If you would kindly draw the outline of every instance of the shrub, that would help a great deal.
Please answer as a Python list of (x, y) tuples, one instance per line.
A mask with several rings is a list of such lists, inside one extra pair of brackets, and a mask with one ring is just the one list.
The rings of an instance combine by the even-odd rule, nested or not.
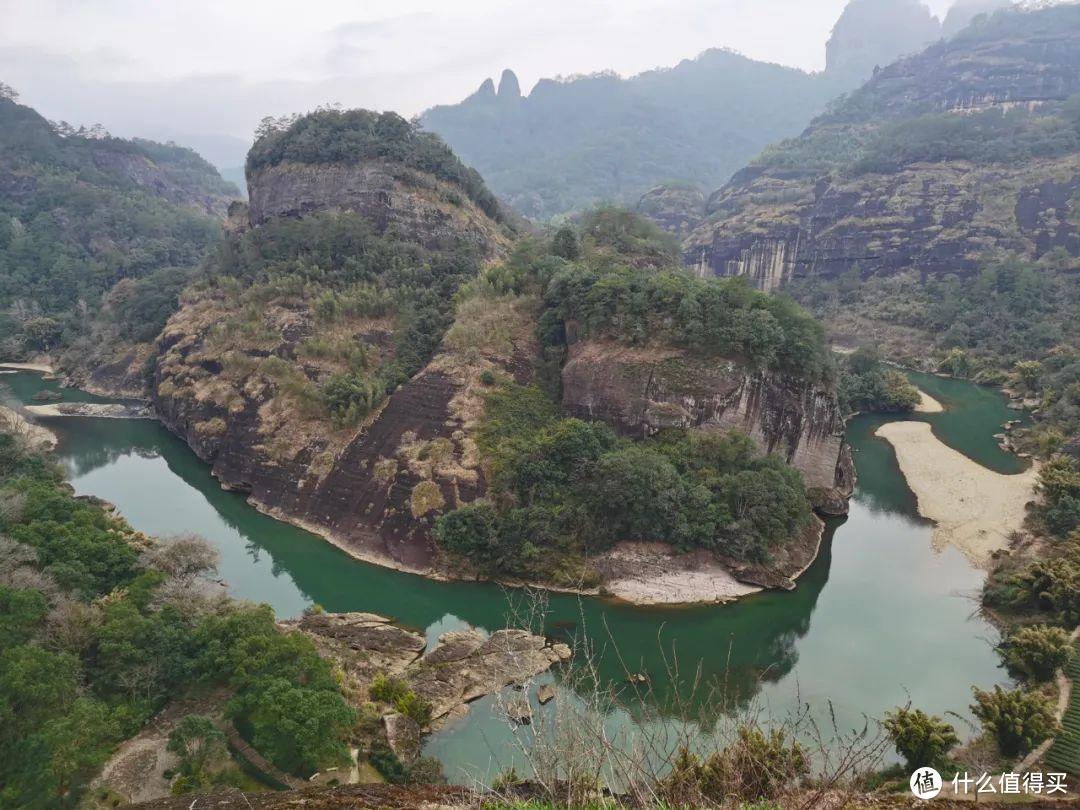
[(884, 722), (886, 731), (898, 754), (903, 757), (908, 771), (925, 766), (936, 766), (944, 763), (949, 750), (960, 742), (953, 727), (936, 716), (927, 715), (922, 710), (905, 707), (888, 713)]
[(1053, 678), (1055, 672), (1066, 664), (1070, 657), (1069, 634), (1064, 629), (1042, 625), (1022, 628), (1009, 637), (1005, 645), (1005, 658), (1008, 665), (1035, 682), (1044, 682)]
[(1039, 695), (1021, 689), (1005, 690), (996, 685), (991, 691), (973, 689), (975, 703), (971, 705), (971, 710), (980, 721), (986, 731), (994, 737), (1001, 752), (1008, 757), (1018, 756), (1030, 750), (1056, 731), (1056, 722), (1048, 702)]

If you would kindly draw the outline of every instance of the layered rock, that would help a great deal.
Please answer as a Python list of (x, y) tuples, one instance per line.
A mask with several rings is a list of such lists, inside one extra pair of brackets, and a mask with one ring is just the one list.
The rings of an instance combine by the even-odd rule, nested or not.
[(884, 128), (906, 124), (911, 131), (893, 137), (918, 140), (919, 128), (947, 125), (934, 116), (964, 116), (991, 111), (1032, 117), (1031, 130), (1072, 125), (1061, 114), (1065, 100), (1080, 91), (1080, 7), (1064, 6), (1033, 12), (1007, 12), (984, 18), (949, 41), (884, 68), (842, 104), (814, 122), (800, 138), (780, 145), (711, 196), (707, 205), (708, 219), (684, 241), (684, 258), (700, 275), (747, 276), (760, 288), (771, 291), (797, 275), (834, 277), (857, 269), (864, 276), (913, 269), (923, 274), (973, 273), (988, 259), (1013, 254), (1035, 260), (1056, 247), (1080, 255), (1080, 223), (1075, 202), (1080, 194), (1080, 154), (1067, 148), (1067, 136), (1053, 149), (1044, 146), (1044, 156), (1017, 160), (959, 159), (928, 142), (929, 157), (878, 155), (873, 163), (860, 163), (864, 150)]
[(453, 248), (463, 244), (471, 246), (484, 256), (495, 255), (507, 242), (495, 223), (486, 216), (454, 185), (385, 160), (373, 160), (357, 165), (333, 164), (280, 163), (258, 169), (248, 176), (250, 225), (256, 226), (278, 217), (294, 218), (325, 211), (350, 211), (361, 215), (378, 234), (395, 234), (433, 250)]
[(583, 418), (602, 419), (631, 434), (646, 436), (668, 427), (742, 431), (751, 437), (765, 453), (777, 453), (801, 472), (808, 488), (851, 490), (851, 470), (843, 438), (843, 421), (833, 394), (794, 375), (766, 371), (754, 372), (732, 360), (694, 357), (674, 348), (634, 348), (607, 342), (581, 342), (572, 346), (562, 374), (564, 409)]
[[(429, 650), (424, 635), (396, 626), (386, 617), (365, 613), (327, 614), (311, 613), (296, 621), (282, 623), (286, 628), (298, 630), (313, 639), (323, 655), (335, 661), (350, 679), (356, 701), (366, 700), (368, 687), (377, 674), (399, 676), (419, 695), (432, 703), (432, 721), (462, 712), (468, 703), (510, 685), (522, 685), (572, 656), (567, 644), (549, 642), (541, 636), (519, 629), (502, 629), (489, 634), (475, 629), (444, 633)], [(409, 736), (408, 724), (393, 714), (388, 725), (404, 738)]]

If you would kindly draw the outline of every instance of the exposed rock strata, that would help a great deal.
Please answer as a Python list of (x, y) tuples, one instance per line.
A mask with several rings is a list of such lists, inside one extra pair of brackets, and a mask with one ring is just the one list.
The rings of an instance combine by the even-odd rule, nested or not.
[(836, 488), (850, 493), (851, 481), (850, 460), (844, 451), (843, 424), (834, 395), (797, 377), (773, 372), (751, 372), (734, 361), (720, 358), (699, 359), (672, 348), (634, 348), (608, 342), (581, 342), (573, 345), (563, 371), (563, 408), (583, 418), (604, 419), (627, 433), (645, 436), (667, 427), (737, 430), (747, 433), (765, 453), (777, 453), (802, 472), (808, 488)]
[(278, 217), (295, 218), (323, 211), (352, 211), (362, 216), (378, 234), (399, 235), (433, 250), (469, 245), (485, 256), (493, 256), (505, 246), (506, 240), (496, 225), (468, 200), (460, 188), (387, 161), (371, 161), (360, 165), (281, 163), (258, 170), (249, 177), (249, 216), (251, 225), (256, 226)]
[(795, 276), (835, 277), (856, 269), (863, 277), (914, 270), (924, 275), (973, 274), (990, 258), (1014, 254), (1033, 260), (1058, 247), (1080, 256), (1080, 219), (1076, 214), (1080, 190), (1080, 155), (1074, 153), (977, 164), (939, 154), (934, 163), (908, 162), (889, 169), (857, 166), (858, 145), (886, 126), (936, 114), (964, 115), (991, 110), (1047, 115), (1047, 126), (1068, 124), (1052, 114), (1071, 96), (1080, 92), (1080, 6), (1061, 6), (994, 19), (993, 25), (978, 25), (919, 54), (887, 66), (834, 110), (814, 121), (801, 138), (781, 145), (761, 162), (738, 173), (708, 200), (708, 219), (684, 241), (684, 260), (702, 275), (745, 276), (761, 289), (774, 290)]

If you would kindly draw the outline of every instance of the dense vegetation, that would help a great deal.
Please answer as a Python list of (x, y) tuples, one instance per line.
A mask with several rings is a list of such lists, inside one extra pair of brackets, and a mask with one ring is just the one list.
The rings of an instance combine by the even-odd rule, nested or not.
[[(30, 108), (18, 104), (12, 92), (0, 94), (0, 264), (0, 354), (12, 358), (87, 341), (99, 319), (129, 338), (144, 339), (174, 306), (178, 278), (198, 262), (215, 239), (219, 228), (204, 206), (220, 203), (235, 191), (203, 160), (191, 150), (139, 140), (127, 141), (49, 123)], [(103, 295), (120, 282), (126, 282), (125, 305), (113, 310), (103, 304)]]
[[(181, 538), (162, 544), (133, 533), (125, 523), (92, 501), (73, 497), (64, 486), (61, 471), (14, 432), (0, 432), (0, 619), (0, 804), (17, 808), (72, 806), (119, 742), (135, 733), (170, 699), (222, 690), (230, 695), (224, 713), (260, 751), (282, 769), (303, 775), (346, 758), (345, 735), (355, 721), (330, 670), (304, 636), (280, 633), (269, 607), (238, 604), (199, 587), (197, 577), (214, 566), (214, 556), (201, 541)], [(172, 744), (187, 751), (180, 789), (208, 788), (210, 780), (246, 784), (236, 769), (210, 772), (195, 750), (220, 738), (193, 719)]]
[(859, 412), (878, 412), (891, 413), (911, 410), (920, 400), (918, 389), (910, 383), (902, 372), (888, 367), (882, 363), (879, 350), (875, 347), (861, 347), (843, 359), (839, 369), (837, 386), (838, 400), (843, 413), (848, 414)]
[(265, 119), (256, 134), (256, 140), (248, 155), (247, 170), (249, 174), (267, 166), (285, 162), (354, 164), (380, 159), (430, 174), (460, 187), (484, 212), (497, 221), (503, 219), (498, 204), (477, 171), (466, 166), (437, 135), (427, 132), (393, 112), (378, 113), (361, 109), (346, 110), (322, 109), (312, 113), (280, 119)]
[(758, 293), (739, 281), (699, 280), (670, 267), (667, 237), (626, 213), (601, 208), (585, 217), (579, 230), (559, 229), (548, 244), (529, 242), (459, 294), (459, 312), (471, 311), (470, 299), (520, 294), (539, 300), (538, 334), (542, 350), (538, 385), (526, 387), (492, 377), (477, 441), (485, 464), (490, 499), (448, 513), (437, 520), (436, 531), (443, 550), (466, 559), (484, 572), (576, 584), (588, 578), (586, 557), (625, 539), (666, 541), (682, 549), (700, 548), (745, 561), (763, 562), (809, 524), (810, 511), (800, 474), (776, 457), (763, 457), (746, 435), (673, 431), (640, 443), (619, 437), (604, 423), (562, 418), (557, 407), (558, 365), (565, 350), (567, 323), (573, 320), (577, 334), (627, 342), (683, 346), (693, 354), (737, 356), (760, 368), (785, 368), (812, 378), (831, 375), (820, 329), (791, 301)]
[(436, 530), (443, 550), (467, 558), (485, 572), (535, 579), (556, 578), (573, 585), (581, 559), (626, 539), (666, 541), (684, 550), (700, 548), (744, 560), (767, 562), (770, 552), (808, 524), (810, 513), (800, 474), (776, 457), (762, 457), (750, 439), (741, 434), (675, 433), (654, 441), (638, 443), (619, 438), (603, 423), (559, 418), (550, 400), (539, 389), (510, 387), (490, 394), (480, 444), (490, 468), (490, 495), (493, 502), (462, 507), (440, 518)]

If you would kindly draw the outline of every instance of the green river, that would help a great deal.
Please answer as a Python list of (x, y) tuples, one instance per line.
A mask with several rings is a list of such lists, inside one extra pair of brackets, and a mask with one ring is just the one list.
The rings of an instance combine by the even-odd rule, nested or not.
[[(727, 700), (740, 711), (750, 705), (778, 719), (805, 705), (827, 720), (830, 702), (841, 727), (850, 729), (906, 701), (938, 715), (951, 711), (968, 718), (972, 684), (983, 688), (1008, 680), (993, 649), (997, 631), (977, 613), (977, 597), (983, 576), (957, 550), (932, 551), (930, 523), (920, 518), (889, 444), (871, 435), (884, 417), (859, 416), (848, 426), (859, 478), (848, 519), (830, 524), (818, 559), (791, 592), (765, 592), (731, 605), (652, 609), (556, 594), (548, 597), (543, 629), (552, 637), (588, 637), (596, 649), (601, 679), (622, 685), (626, 668), (647, 674), (663, 705), (691, 688), (670, 686), (664, 659), (675, 655), (687, 680), (699, 666), (703, 680), (722, 685)], [(514, 622), (512, 603), (523, 600), (491, 584), (437, 582), (355, 561), (314, 535), (260, 514), (238, 494), (224, 491), (188, 447), (154, 421), (61, 417), (42, 420), (61, 437), (57, 453), (78, 493), (95, 495), (114, 503), (136, 529), (159, 536), (196, 532), (209, 540), (220, 552), (219, 573), (237, 597), (269, 603), (281, 617), (295, 616), (315, 602), (329, 611), (369, 611), (387, 615), (434, 637), (468, 625), (493, 630)], [(959, 381), (912, 373), (912, 380), (947, 407), (944, 413), (909, 417), (930, 422), (938, 438), (983, 464), (1004, 473), (1020, 472), (1022, 461), (1000, 450), (991, 435), (1015, 415), (996, 392)], [(489, 697), (476, 703), (470, 713), (429, 738), (424, 752), (439, 759), (454, 782), (494, 775), (512, 761), (508, 724)], [(29, 371), (0, 376), (15, 400), (26, 404), (41, 389), (58, 390), (67, 401), (98, 401), (88, 394), (63, 388)], [(607, 721), (615, 732), (635, 725), (623, 711), (612, 711)]]

